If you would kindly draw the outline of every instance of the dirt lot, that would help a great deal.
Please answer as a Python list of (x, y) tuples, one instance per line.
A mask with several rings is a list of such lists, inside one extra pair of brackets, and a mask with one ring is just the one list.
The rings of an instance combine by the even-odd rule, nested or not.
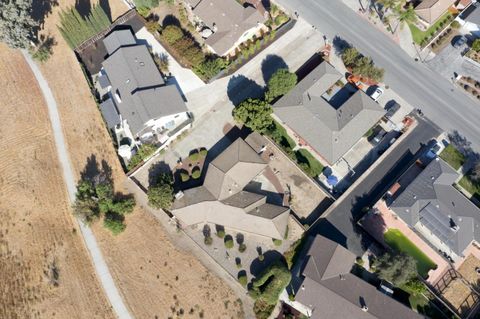
[(8, 49), (0, 44), (0, 83), (3, 89), (0, 99), (0, 117), (5, 120), (0, 128), (0, 211), (2, 215), (0, 222), (0, 302), (0, 318), (114, 318), (110, 308), (96, 279), (86, 250), (72, 218), (54, 147), (46, 106), (36, 82), (20, 52)]
[(459, 268), (458, 271), (463, 277), (465, 279), (473, 285), (478, 287), (480, 280), (480, 278), (475, 269), (480, 266), (480, 260), (475, 257), (476, 256), (470, 255), (465, 260)]
[[(231, 289), (211, 273), (193, 257), (176, 249), (167, 238), (162, 227), (148, 214), (138, 207), (135, 213), (127, 218), (127, 230), (121, 236), (113, 237), (103, 229), (100, 224), (94, 226), (94, 232), (116, 282), (132, 313), (137, 318), (163, 318), (181, 316), (182, 311), (187, 317), (221, 318), (227, 317), (241, 318), (240, 305), (235, 302), (237, 298)], [(98, 162), (104, 160), (112, 167), (112, 174), (117, 186), (122, 185), (125, 177), (98, 109), (92, 97), (77, 60), (56, 29), (58, 6), (53, 13), (47, 17), (43, 32), (54, 36), (58, 43), (54, 49), (54, 55), (42, 67), (42, 71), (52, 89), (58, 105), (70, 156), (75, 173), (79, 176), (87, 162), (87, 158), (93, 155)], [(125, 8), (121, 0), (110, 0), (112, 15), (119, 15)], [(75, 0), (61, 1), (61, 8), (73, 4)]]
[(462, 314), (469, 312), (470, 308), (475, 302), (474, 295), (472, 295), (470, 289), (464, 282), (459, 279), (454, 279), (443, 292), (442, 295)]

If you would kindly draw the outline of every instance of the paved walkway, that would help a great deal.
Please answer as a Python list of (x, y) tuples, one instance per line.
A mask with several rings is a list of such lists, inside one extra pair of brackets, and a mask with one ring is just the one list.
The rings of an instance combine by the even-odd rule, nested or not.
[(437, 268), (428, 272), (428, 282), (435, 283), (442, 275), (449, 266), (449, 264), (432, 248), (412, 230), (400, 219), (394, 215), (386, 205), (383, 200), (377, 203), (374, 207), (377, 208), (380, 213), (379, 215), (369, 215), (365, 217), (363, 224), (363, 228), (379, 242), (386, 247), (388, 247), (384, 240), (384, 233), (389, 229), (398, 229), (437, 265)]
[(171, 56), (147, 29), (144, 27), (136, 33), (137, 39), (147, 41), (153, 52), (160, 55), (164, 55), (168, 56), (168, 67), (176, 82), (180, 88), (183, 94), (193, 91), (206, 85), (196, 74), (189, 69), (183, 67)]
[[(73, 203), (75, 199), (76, 185), (63, 133), (57, 105), (49, 86), (38, 67), (29, 55), (27, 51), (23, 50), (22, 52), (34, 75), (39, 85), (47, 105), (57, 151), (70, 201)], [(89, 252), (98, 277), (99, 278), (105, 293), (117, 316), (121, 319), (127, 319), (132, 318), (117, 289), (95, 238), (90, 228), (78, 219), (81, 232), (86, 246)]]

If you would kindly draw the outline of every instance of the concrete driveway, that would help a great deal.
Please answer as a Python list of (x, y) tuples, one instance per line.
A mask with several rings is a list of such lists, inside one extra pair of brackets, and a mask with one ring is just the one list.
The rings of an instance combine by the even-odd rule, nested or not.
[(455, 73), (460, 75), (469, 76), (475, 79), (480, 80), (480, 68), (468, 61), (462, 56), (462, 52), (468, 50), (468, 46), (469, 45), (465, 44), (459, 48), (455, 48), (451, 45), (449, 45), (445, 48), (431, 60), (427, 62), (427, 65), (433, 70), (437, 72), (447, 79), (451, 80)]

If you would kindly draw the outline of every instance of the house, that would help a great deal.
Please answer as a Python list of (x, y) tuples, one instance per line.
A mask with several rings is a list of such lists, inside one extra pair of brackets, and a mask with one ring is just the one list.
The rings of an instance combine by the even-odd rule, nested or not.
[(422, 0), (414, 9), (417, 15), (422, 22), (429, 26), (435, 23), (449, 8), (453, 6), (456, 0)]
[(294, 138), (299, 138), (316, 153), (329, 164), (335, 164), (349, 150), (355, 145), (368, 130), (382, 118), (386, 111), (362, 91), (355, 88), (349, 84), (340, 87), (336, 84), (343, 76), (332, 65), (324, 61), (299, 82), (290, 92), (278, 100), (273, 106), (275, 119), (281, 123)]
[[(455, 261), (464, 256), (463, 252), (474, 242), (480, 242), (480, 209), (461, 193), (453, 185), (460, 176), (454, 169), (440, 158), (437, 158), (431, 162), (413, 179), (401, 178), (398, 182), (401, 186), (388, 197), (386, 202), (391, 211), (432, 246), (451, 257)], [(420, 168), (415, 164), (409, 169), (413, 171)]]
[(356, 256), (342, 246), (322, 236), (318, 235), (309, 239), (310, 244), (302, 259), (293, 269), (293, 275), (291, 284), (295, 298), (293, 302), (285, 301), (312, 319), (330, 319), (343, 318), (372, 319), (376, 318), (393, 319), (424, 318), (388, 295), (350, 272), (355, 262)]
[(208, 166), (203, 185), (184, 191), (182, 196), (175, 201), (172, 208), (172, 213), (179, 221), (182, 226), (188, 226), (207, 223), (219, 225), (235, 230), (272, 238), (281, 239), (285, 236), (289, 217), (289, 208), (269, 203), (265, 195), (245, 190), (245, 188), (255, 177), (263, 172), (267, 164), (244, 140), (239, 138), (212, 161)]
[(480, 36), (480, 3), (476, 2), (470, 5), (466, 8), (462, 12), (456, 19), (461, 24), (463, 29), (471, 33), (475, 36)]
[[(106, 98), (100, 105), (100, 109), (108, 127), (115, 135), (120, 145), (127, 145), (147, 143), (163, 146), (167, 144), (179, 134), (190, 126), (192, 121), (183, 98), (175, 85), (167, 85), (157, 67), (146, 45), (138, 43), (135, 37), (128, 28), (114, 31), (104, 38), (103, 43), (108, 53), (108, 57), (103, 61), (101, 70), (98, 77), (98, 85)], [(129, 157), (129, 146), (118, 149), (122, 152), (121, 156)]]
[(269, 15), (263, 6), (261, 1), (213, 0), (185, 0), (190, 14), (193, 18), (193, 24), (200, 30), (205, 42), (212, 52), (220, 56), (225, 56), (234, 53), (236, 47), (243, 42), (250, 39), (262, 29), (266, 29), (264, 22), (268, 19)]

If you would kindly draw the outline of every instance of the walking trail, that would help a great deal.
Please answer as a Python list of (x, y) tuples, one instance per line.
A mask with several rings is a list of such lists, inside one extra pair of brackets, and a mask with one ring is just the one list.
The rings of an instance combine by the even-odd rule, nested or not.
[[(54, 138), (59, 160), (63, 171), (63, 175), (70, 200), (73, 203), (75, 199), (76, 187), (73, 171), (71, 166), (61, 125), (57, 104), (47, 82), (43, 76), (40, 70), (26, 50), (21, 50), (38, 83), (47, 104), (49, 116), (53, 130)], [(119, 319), (129, 319), (133, 318), (130, 314), (119, 293), (101, 252), (96, 240), (90, 228), (80, 220), (78, 220), (82, 236), (89, 252), (98, 277), (101, 283), (106, 295), (116, 314)]]

